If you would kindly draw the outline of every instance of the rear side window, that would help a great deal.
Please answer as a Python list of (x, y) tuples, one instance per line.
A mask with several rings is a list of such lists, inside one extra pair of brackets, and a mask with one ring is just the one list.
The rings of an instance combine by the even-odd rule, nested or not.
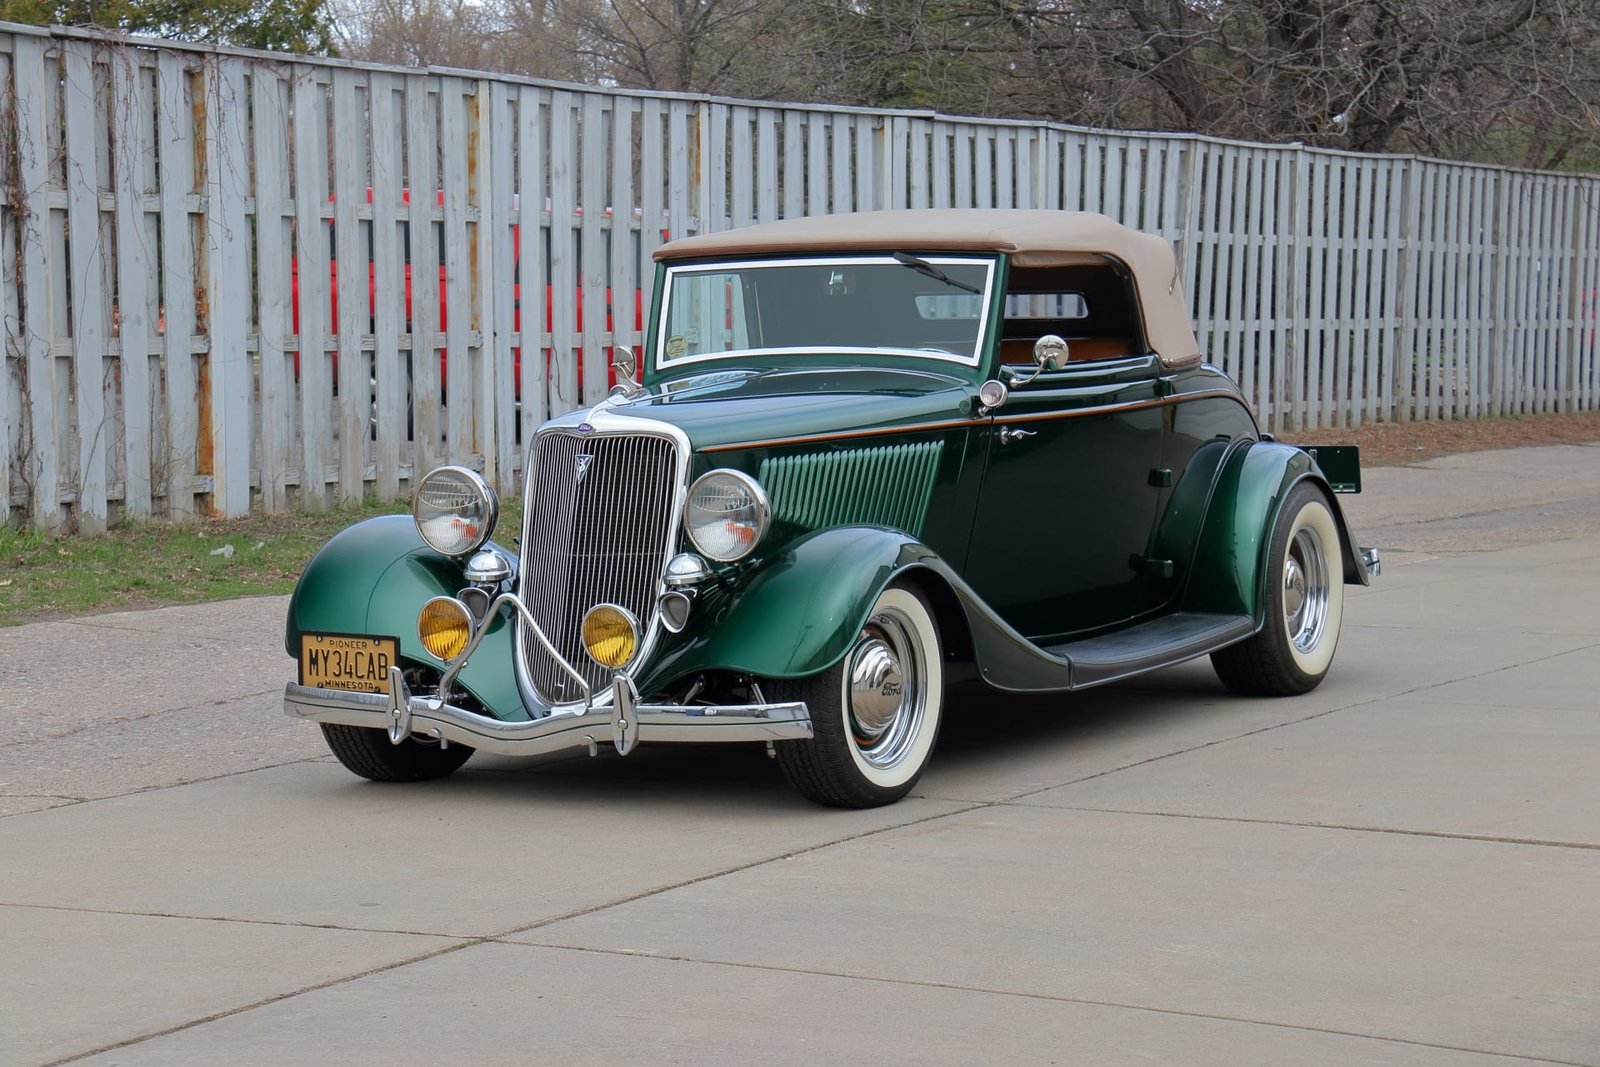
[(1003, 309), (1001, 359), (1007, 365), (1032, 365), (1034, 343), (1042, 336), (1053, 334), (1067, 340), (1069, 362), (1078, 363), (1129, 357), (1146, 352), (1130, 273), (1118, 263), (1109, 261), (1048, 268), (1012, 268)]

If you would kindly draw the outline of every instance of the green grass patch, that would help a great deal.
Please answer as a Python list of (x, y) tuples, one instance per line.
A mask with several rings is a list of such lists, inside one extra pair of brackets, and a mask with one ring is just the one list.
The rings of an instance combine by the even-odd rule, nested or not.
[[(54, 537), (0, 525), (0, 626), (90, 613), (290, 592), (301, 571), (319, 547), (337, 532), (354, 523), (376, 515), (407, 512), (407, 501), (313, 514), (260, 515), (238, 520), (203, 520), (190, 525), (120, 524), (101, 537)], [(517, 507), (507, 507), (496, 539), (508, 544), (517, 529)]]

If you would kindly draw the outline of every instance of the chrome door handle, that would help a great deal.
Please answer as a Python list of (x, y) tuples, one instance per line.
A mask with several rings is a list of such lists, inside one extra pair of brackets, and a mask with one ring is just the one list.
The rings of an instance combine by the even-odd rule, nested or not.
[(1015, 442), (1027, 437), (1037, 436), (1037, 432), (1029, 430), (1007, 427), (1003, 427), (999, 432), (999, 437), (1002, 444), (1007, 444)]

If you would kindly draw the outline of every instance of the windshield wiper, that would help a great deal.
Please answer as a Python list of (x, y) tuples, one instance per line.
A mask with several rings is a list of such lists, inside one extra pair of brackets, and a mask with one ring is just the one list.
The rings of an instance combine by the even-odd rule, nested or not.
[(893, 258), (896, 262), (913, 269), (919, 273), (954, 287), (973, 294), (981, 295), (982, 289), (950, 277), (935, 265), (908, 253), (898, 251), (893, 253)]

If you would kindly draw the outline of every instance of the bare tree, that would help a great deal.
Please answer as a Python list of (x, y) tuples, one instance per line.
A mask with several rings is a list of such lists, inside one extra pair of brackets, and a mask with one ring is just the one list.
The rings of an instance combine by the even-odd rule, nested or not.
[(1600, 166), (1600, 5), (1593, 0), (1130, 0), (816, 0), (802, 7), (766, 0), (347, 0), (345, 54), (394, 62), (449, 64), (593, 83), (776, 99), (938, 109), (946, 112), (1031, 117), (1118, 128), (1177, 129), (1255, 140), (1304, 143), (1368, 151), (1414, 151), (1527, 166)]
[(1600, 14), (1588, 0), (1491, 0), (1467, 5), (1450, 0), (1096, 0), (969, 0), (972, 23), (1009, 29), (1016, 57), (1035, 74), (1063, 66), (1084, 74), (1065, 87), (1047, 76), (1036, 79), (1042, 93), (1017, 85), (1013, 105), (1030, 113), (1117, 125), (1169, 125), (1205, 133), (1272, 141), (1292, 141), (1369, 151), (1414, 150), (1524, 160), (1533, 144), (1567, 152), (1594, 136)]
[(489, 4), (470, 0), (341, 0), (337, 23), (342, 34), (341, 52), (348, 57), (409, 66), (444, 66), (522, 74), (562, 80), (593, 81), (604, 76), (580, 56), (574, 41), (574, 17), (565, 3), (541, 3), (536, 0), (493, 0)]
[(572, 9), (564, 14), (574, 27), (579, 48), (586, 50), (598, 69), (620, 84), (665, 90), (727, 92), (753, 74), (758, 82), (763, 52), (777, 44), (776, 33), (786, 12), (780, 0), (602, 0), (585, 9)]

